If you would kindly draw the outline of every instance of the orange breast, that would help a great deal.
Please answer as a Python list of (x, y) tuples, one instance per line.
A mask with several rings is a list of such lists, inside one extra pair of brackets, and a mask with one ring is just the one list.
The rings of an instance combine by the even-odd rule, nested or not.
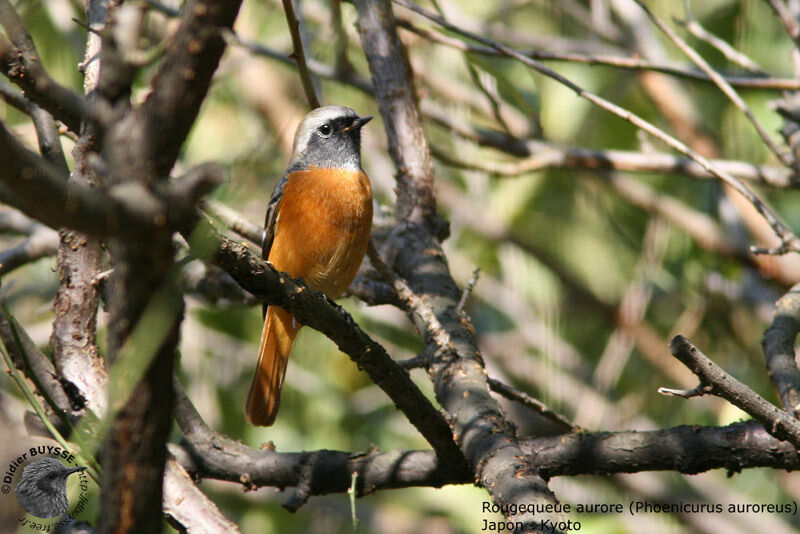
[(285, 186), (275, 225), (275, 235), (268, 259), (279, 269), (306, 281), (312, 288), (323, 292), (333, 299), (340, 296), (351, 283), (363, 259), (369, 239), (372, 219), (372, 198), (369, 178), (361, 171), (345, 171), (312, 167), (307, 170), (293, 172)]

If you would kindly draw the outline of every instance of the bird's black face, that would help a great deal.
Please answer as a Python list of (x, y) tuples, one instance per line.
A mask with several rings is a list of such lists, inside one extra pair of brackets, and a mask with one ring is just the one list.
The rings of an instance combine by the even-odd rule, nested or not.
[(372, 117), (360, 117), (353, 111), (348, 108), (327, 108), (327, 112), (322, 112), (305, 120), (298, 129), (294, 156), (290, 169), (297, 170), (313, 165), (317, 167), (360, 170), (360, 130)]

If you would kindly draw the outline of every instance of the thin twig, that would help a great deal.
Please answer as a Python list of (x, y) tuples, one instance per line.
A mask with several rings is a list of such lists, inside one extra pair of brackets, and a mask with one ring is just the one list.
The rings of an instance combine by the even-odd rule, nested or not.
[[(617, 170), (631, 172), (651, 172), (681, 174), (699, 178), (711, 178), (715, 177), (698, 163), (690, 159), (662, 152), (647, 153), (630, 151), (596, 149), (577, 146), (572, 146), (537, 140), (520, 140), (497, 131), (479, 128), (458, 119), (423, 101), (423, 112), (425, 116), (460, 136), (484, 146), (494, 148), (523, 159), (511, 162), (498, 161), (494, 158), (475, 158), (467, 159), (433, 146), (432, 153), (436, 158), (451, 166), (482, 170), (491, 174), (512, 176), (549, 168), (559, 168), (601, 170)], [(761, 166), (742, 161), (715, 159), (711, 163), (737, 179), (768, 185), (777, 188), (789, 188), (795, 185), (791, 170), (774, 166)]]
[(45, 70), (29, 33), (9, 0), (0, 0), (0, 23), (9, 39), (0, 36), (0, 67), (7, 77), (23, 89), (27, 98), (50, 112), (75, 133), (79, 133), (81, 118), (87, 115), (90, 110), (81, 96), (54, 81)]
[(28, 239), (16, 246), (0, 252), (0, 276), (7, 274), (15, 269), (35, 261), (41, 258), (55, 255), (58, 249), (59, 239), (58, 233), (50, 228), (43, 225), (40, 226)]
[(724, 78), (718, 73), (692, 48), (640, 0), (634, 0), (648, 16), (654, 24), (666, 34), (680, 50), (684, 52), (697, 66), (707, 74), (720, 89), (749, 120), (771, 152), (787, 167), (791, 167), (792, 161), (789, 155), (779, 147), (738, 94)]
[[(532, 59), (544, 61), (561, 61), (584, 64), (592, 66), (597, 65), (635, 71), (650, 71), (701, 82), (712, 83), (712, 79), (705, 73), (675, 66), (659, 64), (637, 57), (627, 57), (599, 54), (591, 54), (572, 52), (555, 52), (547, 50), (525, 50), (522, 54)], [(489, 46), (474, 45), (441, 33), (417, 26), (405, 19), (398, 19), (398, 26), (427, 39), (465, 52), (493, 56), (503, 56), (504, 54)], [(800, 90), (800, 80), (784, 78), (753, 76), (747, 77), (726, 75), (725, 79), (730, 85), (744, 89), (775, 90)]]
[(716, 49), (730, 61), (758, 75), (763, 75), (766, 73), (755, 62), (746, 55), (734, 48), (727, 42), (706, 30), (691, 14), (688, 9), (688, 1), (687, 4), (687, 21), (676, 21), (685, 27), (694, 37), (707, 43)]
[[(407, 0), (393, 0), (399, 4), (418, 13), (450, 30), (494, 48), (568, 87), (581, 97), (642, 129), (698, 163), (708, 172), (729, 185), (745, 197), (764, 218), (781, 241), (783, 247), (776, 252), (800, 251), (800, 240), (778, 216), (749, 188), (740, 181), (715, 165), (709, 160), (690, 148), (682, 142), (639, 116), (595, 94), (585, 90), (580, 86), (537, 61), (525, 56), (521, 53), (497, 42), (459, 28), (440, 17)], [(756, 252), (762, 252), (758, 249), (750, 249)]]
[(663, 387), (659, 387), (657, 391), (660, 394), (667, 396), (672, 396), (684, 398), (686, 399), (705, 395), (709, 393), (709, 386), (702, 384), (700, 384), (694, 388), (689, 390), (685, 389), (675, 389)]
[(403, 279), (399, 276), (387, 265), (383, 261), (371, 240), (368, 246), (367, 254), (372, 265), (394, 288), (400, 300), (404, 302), (407, 309), (419, 317), (425, 324), (428, 336), (434, 341), (439, 349), (446, 353), (454, 354), (454, 348), (449, 334), (439, 321), (430, 305), (417, 295), (413, 291)]
[(466, 303), (474, 288), (478, 281), (479, 276), (481, 271), (480, 267), (476, 267), (473, 271), (471, 276), (469, 280), (462, 293), (456, 309), (456, 312), (460, 315), (463, 313)]
[(292, 0), (282, 0), (283, 5), (294, 48), (291, 57), (296, 62), (304, 91), (311, 109), (318, 108), (320, 104), (306, 60), (300, 31), (299, 22), (295, 13)]
[(580, 426), (571, 422), (568, 418), (563, 415), (556, 412), (542, 402), (535, 398), (495, 379), (491, 377), (487, 379), (490, 389), (508, 399), (519, 403), (552, 422), (562, 427), (571, 432), (579, 432), (585, 430)]
[(260, 247), (262, 245), (264, 229), (242, 217), (239, 213), (222, 203), (211, 199), (205, 199), (201, 207), (212, 216), (218, 219), (235, 233), (247, 239)]
[(794, 40), (796, 44), (800, 45), (800, 25), (786, 4), (781, 0), (766, 0), (783, 24), (788, 35)]

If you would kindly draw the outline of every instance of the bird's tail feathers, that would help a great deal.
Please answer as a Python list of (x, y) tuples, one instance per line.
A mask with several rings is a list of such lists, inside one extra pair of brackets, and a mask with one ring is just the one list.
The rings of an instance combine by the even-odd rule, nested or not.
[(248, 397), (246, 411), (247, 418), (250, 423), (257, 426), (271, 426), (274, 422), (279, 408), (281, 392), (287, 365), (293, 341), (300, 327), (294, 320), (293, 316), (278, 306), (269, 306), (264, 324), (260, 343), (258, 363)]

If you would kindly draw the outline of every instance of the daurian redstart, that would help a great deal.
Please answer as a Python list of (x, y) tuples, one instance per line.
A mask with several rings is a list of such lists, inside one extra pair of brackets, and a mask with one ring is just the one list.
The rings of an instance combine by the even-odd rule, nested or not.
[[(272, 263), (276, 269), (302, 279), (313, 289), (324, 293), (332, 299), (342, 295), (352, 281), (365, 255), (370, 235), (373, 210), (370, 180), (361, 168), (360, 147), (360, 130), (372, 117), (360, 117), (350, 108), (335, 106), (318, 107), (303, 118), (296, 132), (289, 167), (275, 188), (267, 209), (263, 245), (263, 257)], [(258, 362), (246, 407), (247, 418), (253, 425), (268, 426), (275, 421), (288, 360), (294, 338), (301, 327), (290, 313), (277, 306), (267, 306), (260, 344)]]

